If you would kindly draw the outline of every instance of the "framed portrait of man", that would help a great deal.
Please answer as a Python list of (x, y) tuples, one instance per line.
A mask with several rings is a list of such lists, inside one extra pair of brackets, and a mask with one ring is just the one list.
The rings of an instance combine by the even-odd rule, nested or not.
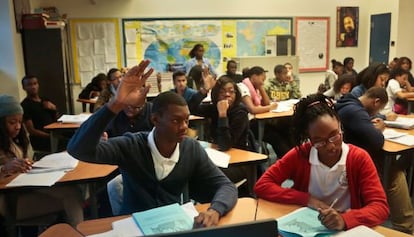
[(358, 47), (358, 39), (359, 17), (359, 7), (337, 7), (337, 36), (336, 43), (337, 47)]

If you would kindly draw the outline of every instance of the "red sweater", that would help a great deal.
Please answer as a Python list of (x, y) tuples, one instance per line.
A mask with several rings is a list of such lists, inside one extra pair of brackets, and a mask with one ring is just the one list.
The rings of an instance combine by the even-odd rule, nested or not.
[[(346, 162), (346, 170), (351, 200), (351, 210), (341, 214), (344, 220), (347, 229), (360, 225), (372, 227), (381, 224), (388, 218), (389, 210), (385, 194), (379, 179), (376, 168), (367, 152), (360, 148), (349, 144), (349, 151)], [(258, 197), (271, 201), (306, 206), (310, 197), (308, 190), (311, 166), (309, 162), (309, 155), (311, 147), (311, 143), (306, 143), (301, 146), (301, 152), (296, 148), (290, 150), (284, 157), (269, 168), (258, 181), (255, 187), (255, 191)], [(294, 184), (292, 188), (283, 188), (279, 185), (287, 179), (293, 180)]]

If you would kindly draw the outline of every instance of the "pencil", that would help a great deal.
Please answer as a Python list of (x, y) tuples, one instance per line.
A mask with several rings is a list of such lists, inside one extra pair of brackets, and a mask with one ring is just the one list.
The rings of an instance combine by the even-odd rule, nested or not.
[(329, 208), (333, 208), (336, 203), (338, 200), (338, 198), (336, 198), (331, 204)]

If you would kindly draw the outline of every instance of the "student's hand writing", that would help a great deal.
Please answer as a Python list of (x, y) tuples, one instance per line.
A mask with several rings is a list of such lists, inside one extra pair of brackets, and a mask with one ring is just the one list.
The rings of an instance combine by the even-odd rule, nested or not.
[(371, 120), (371, 121), (376, 129), (380, 131), (384, 131), (385, 127), (385, 125), (384, 121), (380, 118), (375, 118)]
[(395, 121), (397, 118), (397, 114), (393, 112), (390, 112), (386, 114), (386, 120), (389, 121)]
[(153, 71), (154, 71), (151, 67), (146, 73), (145, 71), (148, 66), (150, 62), (149, 60), (142, 60), (139, 65), (135, 66), (129, 70), (123, 78), (118, 87), (115, 99), (110, 104), (110, 109), (114, 112), (118, 112), (122, 110), (126, 105), (130, 105), (134, 106), (137, 105), (142, 104), (145, 99), (150, 87), (149, 85), (145, 86), (146, 81)]
[(326, 209), (329, 208), (329, 205), (328, 205), (322, 201), (321, 201), (318, 199), (312, 196), (311, 196), (308, 202), (308, 207), (309, 207), (316, 210), (320, 208), (322, 209)]
[(32, 163), (30, 160), (26, 159), (13, 159), (5, 163), (2, 170), (7, 174), (21, 173), (25, 173), (32, 169)]
[(213, 209), (209, 209), (205, 212), (200, 212), (198, 216), (194, 218), (194, 228), (206, 227), (215, 226), (218, 224), (220, 217), (220, 213)]
[(227, 116), (227, 111), (229, 107), (229, 105), (228, 101), (225, 99), (223, 100), (218, 101), (217, 106), (218, 113), (220, 118), (228, 117)]
[(318, 217), (322, 224), (327, 228), (333, 230), (343, 230), (345, 227), (345, 223), (342, 217), (339, 212), (332, 208), (329, 208), (325, 209), (319, 208), (318, 210), (320, 214), (319, 215)]
[(278, 103), (276, 102), (271, 102), (270, 105), (270, 111), (276, 109), (278, 107)]

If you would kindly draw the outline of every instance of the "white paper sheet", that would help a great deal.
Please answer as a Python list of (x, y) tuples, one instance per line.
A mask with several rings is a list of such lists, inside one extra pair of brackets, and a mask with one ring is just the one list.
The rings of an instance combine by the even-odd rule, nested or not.
[(406, 135), (407, 135), (407, 133), (399, 132), (393, 129), (386, 128), (383, 132), (384, 137), (385, 139), (390, 138), (395, 138), (400, 137)]
[(101, 39), (105, 38), (106, 32), (105, 33), (106, 29), (105, 24), (100, 23), (96, 23), (94, 24), (93, 25), (93, 31), (94, 39)]
[(82, 57), (89, 56), (93, 55), (93, 40), (84, 40), (82, 41), (78, 41), (77, 44), (78, 53), (78, 57)]
[(229, 155), (223, 152), (216, 150), (212, 148), (205, 148), (205, 150), (211, 160), (216, 166), (224, 168), (228, 168), (230, 157)]
[(387, 140), (398, 143), (408, 146), (414, 146), (414, 136), (412, 135), (407, 135), (409, 134), (402, 136), (394, 138), (389, 138), (385, 139)]
[(117, 52), (115, 47), (111, 47), (107, 45), (107, 47), (105, 49), (105, 62), (108, 63), (117, 63)]
[(98, 55), (93, 57), (94, 63), (95, 74), (93, 75), (97, 75), (99, 73), (105, 72), (105, 59), (104, 55)]
[(74, 115), (69, 115), (65, 114), (61, 116), (58, 120), (59, 122), (66, 123), (82, 123), (88, 119), (92, 114), (86, 114), (80, 113), (82, 114)]
[(355, 227), (346, 231), (341, 232), (333, 236), (338, 237), (384, 237), (383, 235), (379, 233), (368, 227), (364, 226), (359, 226)]
[(53, 171), (55, 172), (37, 173), (25, 173), (21, 174), (14, 179), (9, 183), (5, 186), (7, 187), (28, 186), (51, 186), (64, 176), (65, 172), (63, 171)]
[(271, 111), (274, 112), (285, 112), (290, 111), (293, 107), (299, 100), (297, 99), (288, 99), (290, 100), (281, 101), (277, 102), (278, 104), (277, 108)]
[(80, 57), (78, 62), (79, 66), (79, 71), (83, 72), (88, 71), (93, 71), (94, 66), (93, 58), (89, 56), (85, 57)]
[(105, 53), (105, 40), (103, 39), (95, 39), (94, 42), (94, 54), (97, 55), (104, 55)]
[(50, 154), (44, 157), (40, 160), (36, 162), (32, 165), (32, 170), (29, 171), (29, 173), (39, 173), (43, 172), (62, 171), (66, 171), (73, 170), (77, 166), (79, 161), (70, 155), (65, 151), (66, 152), (62, 152)]
[(125, 33), (126, 43), (134, 43), (135, 45), (136, 41), (136, 29), (134, 28), (130, 29), (125, 29)]
[[(80, 72), (81, 87), (86, 87), (87, 85), (92, 79), (95, 74), (91, 71), (88, 71), (84, 72)], [(109, 70), (104, 70), (107, 71)]]
[(414, 118), (400, 117), (398, 117), (395, 121), (391, 121), (385, 120), (384, 122), (388, 127), (392, 127), (404, 129), (410, 129), (414, 128)]
[[(143, 234), (131, 216), (127, 218), (116, 221), (112, 223), (113, 232), (114, 236), (121, 237), (128, 237), (143, 236)], [(182, 205), (181, 206), (186, 214), (193, 218), (199, 215), (198, 211), (195, 208), (192, 202), (189, 202)], [(106, 236), (93, 236), (96, 237), (110, 237), (110, 235)]]
[(90, 24), (78, 24), (77, 27), (77, 38), (80, 40), (91, 39), (93, 38), (93, 34), (92, 25)]
[(135, 44), (126, 44), (126, 49), (125, 47), (126, 53), (126, 55), (128, 59), (137, 59), (136, 46)]

